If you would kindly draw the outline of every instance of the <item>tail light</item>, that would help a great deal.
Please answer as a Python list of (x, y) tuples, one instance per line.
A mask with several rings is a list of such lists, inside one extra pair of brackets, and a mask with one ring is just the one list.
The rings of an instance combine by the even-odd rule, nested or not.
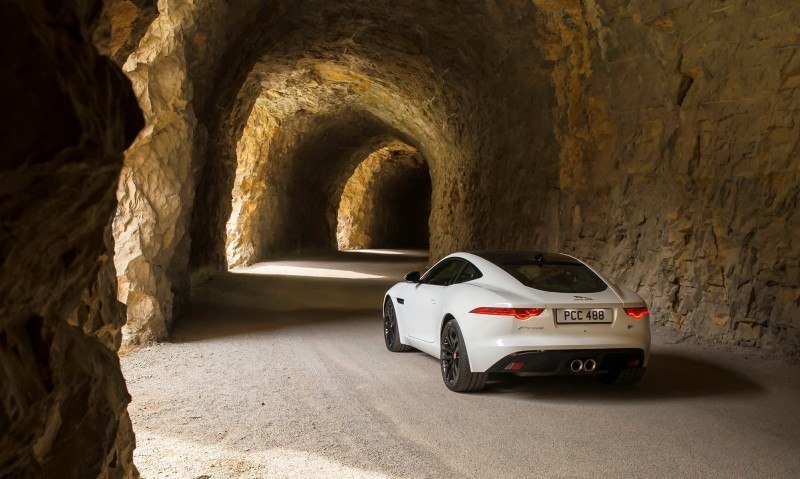
[(521, 320), (526, 320), (532, 317), (540, 315), (544, 310), (544, 308), (508, 308), (486, 307), (478, 307), (469, 312), (476, 314), (494, 315), (503, 316), (512, 316)]
[(646, 307), (634, 307), (630, 308), (623, 308), (627, 315), (634, 319), (641, 319), (649, 313), (648, 308)]
[(504, 370), (509, 371), (518, 371), (522, 369), (525, 365), (525, 362), (512, 362), (510, 363), (504, 367)]

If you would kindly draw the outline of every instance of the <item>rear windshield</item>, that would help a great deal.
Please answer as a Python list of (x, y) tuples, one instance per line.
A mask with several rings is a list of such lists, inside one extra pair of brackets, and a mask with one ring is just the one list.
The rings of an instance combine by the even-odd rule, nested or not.
[(581, 263), (550, 261), (544, 262), (524, 262), (500, 264), (502, 268), (523, 284), (529, 287), (548, 292), (567, 293), (591, 293), (603, 291), (607, 288), (606, 283), (587, 267)]

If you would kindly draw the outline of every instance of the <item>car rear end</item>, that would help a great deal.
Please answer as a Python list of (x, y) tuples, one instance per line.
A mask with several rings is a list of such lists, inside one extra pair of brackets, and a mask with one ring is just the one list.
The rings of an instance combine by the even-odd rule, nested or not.
[[(474, 293), (481, 306), (470, 308), (461, 324), (466, 326), (464, 333), (468, 344), (471, 368), (476, 371), (540, 374), (602, 373), (630, 368), (644, 368), (647, 364), (650, 347), (649, 313), (646, 304), (636, 293), (613, 285), (583, 263), (566, 255), (550, 255), (546, 257), (524, 258), (497, 265), (518, 282), (502, 290), (490, 285), (491, 278), (482, 286), (492, 290), (492, 295)], [(565, 269), (573, 273), (559, 276), (559, 270)]]

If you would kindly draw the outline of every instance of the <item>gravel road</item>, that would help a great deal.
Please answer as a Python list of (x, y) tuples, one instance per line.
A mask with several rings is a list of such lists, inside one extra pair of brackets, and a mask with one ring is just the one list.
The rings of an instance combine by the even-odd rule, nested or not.
[(137, 438), (135, 461), (144, 478), (431, 478), (454, 477), (499, 478), (695, 477), (732, 478), (800, 478), (800, 366), (752, 349), (721, 347), (656, 329), (650, 367), (643, 381), (631, 388), (616, 388), (585, 377), (521, 378), (489, 385), (484, 392), (463, 395), (449, 392), (442, 383), (436, 359), (418, 352), (390, 353), (384, 348), (380, 315), (382, 293), (403, 274), (427, 261), (423, 255), (360, 252), (261, 264), (215, 277), (196, 289), (190, 310), (176, 325), (173, 341), (129, 353), (121, 361), (133, 401), (129, 407)]

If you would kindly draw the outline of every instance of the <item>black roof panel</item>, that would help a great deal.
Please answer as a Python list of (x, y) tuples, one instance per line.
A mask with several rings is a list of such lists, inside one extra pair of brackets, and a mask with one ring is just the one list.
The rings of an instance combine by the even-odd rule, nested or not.
[(480, 257), (498, 265), (502, 264), (515, 263), (535, 262), (539, 261), (539, 257), (541, 254), (541, 261), (548, 262), (573, 263), (580, 263), (573, 258), (562, 254), (539, 251), (499, 250), (483, 250), (481, 251), (469, 251), (469, 253)]

